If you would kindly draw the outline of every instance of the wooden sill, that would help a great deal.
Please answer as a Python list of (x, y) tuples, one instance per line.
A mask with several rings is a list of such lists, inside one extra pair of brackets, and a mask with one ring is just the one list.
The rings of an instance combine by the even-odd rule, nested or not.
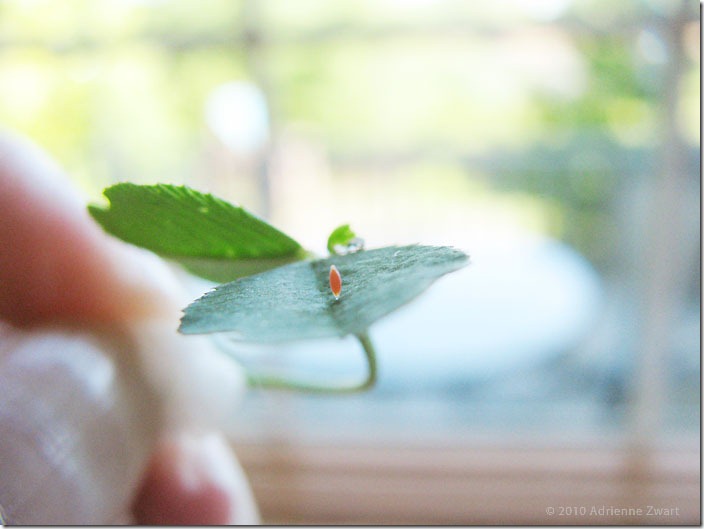
[(468, 447), (323, 446), (278, 444), (236, 444), (236, 451), (250, 478), (265, 524), (348, 525), (399, 524), (523, 525), (528, 524), (587, 525), (602, 524), (650, 524), (700, 525), (700, 447), (697, 442), (682, 446), (661, 448), (634, 457), (634, 453), (617, 446), (569, 447), (484, 445)]

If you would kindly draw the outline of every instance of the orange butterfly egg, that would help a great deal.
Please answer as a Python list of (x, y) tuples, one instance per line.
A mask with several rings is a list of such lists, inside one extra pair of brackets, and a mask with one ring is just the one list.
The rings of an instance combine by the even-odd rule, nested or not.
[(341, 292), (342, 282), (341, 274), (335, 266), (336, 265), (331, 265), (329, 275), (329, 281), (331, 290), (336, 300), (340, 298), (339, 297)]

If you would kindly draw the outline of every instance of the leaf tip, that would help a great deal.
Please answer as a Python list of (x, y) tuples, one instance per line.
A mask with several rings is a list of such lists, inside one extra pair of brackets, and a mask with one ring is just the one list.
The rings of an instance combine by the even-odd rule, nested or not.
[(327, 248), (330, 255), (340, 254), (335, 247), (343, 247), (356, 238), (356, 234), (351, 229), (349, 224), (343, 224), (345, 225), (338, 226), (329, 236), (327, 244)]

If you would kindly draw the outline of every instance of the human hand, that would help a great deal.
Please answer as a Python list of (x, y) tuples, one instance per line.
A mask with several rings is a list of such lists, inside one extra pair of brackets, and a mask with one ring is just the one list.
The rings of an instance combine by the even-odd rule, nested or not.
[(201, 337), (185, 337), (175, 332), (181, 309), (189, 300), (169, 267), (156, 256), (106, 236), (91, 220), (81, 199), (58, 169), (38, 148), (16, 137), (0, 136), (0, 505), (9, 524), (202, 524), (257, 523), (257, 515), (251, 493), (238, 464), (219, 430), (231, 418), (244, 386), (242, 372)]

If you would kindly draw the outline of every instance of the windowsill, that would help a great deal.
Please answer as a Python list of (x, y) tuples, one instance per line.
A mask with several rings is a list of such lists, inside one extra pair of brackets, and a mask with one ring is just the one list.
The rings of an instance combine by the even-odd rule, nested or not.
[[(687, 525), (700, 523), (700, 458), (698, 437), (658, 447), (638, 458), (618, 443), (566, 443), (558, 445), (509, 442), (479, 442), (465, 447), (436, 445), (405, 447), (389, 445), (320, 446), (277, 442), (237, 444), (237, 453), (250, 478), (265, 523), (270, 524), (536, 524), (666, 524)], [(642, 509), (623, 514), (614, 511), (621, 508)], [(548, 514), (549, 507), (555, 509), (555, 515)]]

